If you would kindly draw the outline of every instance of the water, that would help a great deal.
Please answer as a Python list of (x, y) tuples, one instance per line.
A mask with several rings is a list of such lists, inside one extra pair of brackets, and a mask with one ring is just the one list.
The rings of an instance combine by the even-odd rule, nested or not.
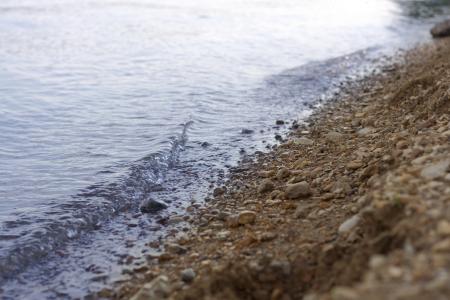
[[(134, 266), (140, 263), (146, 242), (160, 238), (168, 230), (165, 221), (168, 216), (181, 212), (194, 201), (201, 202), (212, 185), (221, 183), (227, 168), (249, 153), (274, 143), (273, 134), (287, 130), (272, 128), (276, 119), (296, 119), (307, 115), (313, 106), (336, 90), (340, 82), (366, 74), (384, 55), (427, 39), (429, 26), (446, 12), (446, 1), (432, 1), (430, 6), (421, 1), (357, 0), (338, 1), (204, 0), (177, 1), (171, 0), (2, 0), (0, 6), (0, 291), (5, 297), (39, 299), (83, 296), (123, 277), (123, 258), (131, 255)], [(169, 203), (169, 209), (156, 216), (138, 215), (139, 202), (149, 197)], [(242, 129), (252, 130), (254, 134), (242, 134)]]

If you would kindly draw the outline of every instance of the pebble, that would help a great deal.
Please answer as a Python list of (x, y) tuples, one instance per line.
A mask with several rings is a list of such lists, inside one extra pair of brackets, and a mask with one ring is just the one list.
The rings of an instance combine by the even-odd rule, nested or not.
[(225, 193), (225, 189), (221, 187), (217, 187), (219, 188), (215, 188), (213, 192), (213, 196), (216, 197), (217, 197), (224, 194)]
[(219, 240), (224, 241), (228, 239), (230, 235), (230, 231), (222, 231), (218, 232), (216, 236)]
[(348, 232), (358, 225), (358, 224), (360, 220), (360, 216), (358, 215), (354, 215), (345, 221), (340, 225), (338, 229), (338, 233), (342, 234)]
[(438, 38), (443, 37), (450, 36), (450, 19), (449, 19), (435, 25), (431, 30), (430, 32), (431, 34), (434, 38)]
[(430, 180), (435, 179), (442, 177), (444, 177), (450, 165), (450, 160), (445, 160), (429, 165), (421, 170), (421, 176), (425, 178)]
[(140, 209), (142, 213), (155, 213), (168, 207), (164, 202), (158, 201), (150, 198), (143, 201), (140, 206)]
[(360, 298), (356, 292), (352, 289), (351, 288), (338, 286), (338, 287), (333, 288), (331, 291), (331, 299), (334, 300), (355, 300), (360, 299)]
[(450, 238), (437, 242), (433, 247), (432, 250), (435, 252), (441, 253), (450, 252)]
[(288, 184), (286, 188), (286, 196), (290, 199), (304, 198), (309, 196), (310, 194), (311, 196), (311, 190), (309, 184), (305, 181), (303, 181), (298, 183), (292, 184)]
[(261, 171), (257, 174), (261, 177), (265, 178), (269, 178), (275, 175), (275, 172), (273, 171)]
[(167, 243), (165, 247), (166, 251), (167, 251), (174, 254), (184, 254), (188, 251), (187, 250), (186, 248), (175, 243)]
[(277, 236), (277, 234), (273, 232), (264, 232), (266, 233), (262, 233), (260, 237), (260, 240), (264, 242), (265, 241), (269, 241), (274, 240)]
[(280, 169), (277, 173), (276, 177), (280, 180), (285, 178), (289, 176), (292, 173), (286, 168), (284, 167)]
[(361, 128), (363, 129), (358, 130), (357, 134), (360, 136), (365, 136), (370, 134), (373, 133), (373, 129), (371, 128)]
[(314, 141), (310, 139), (303, 137), (299, 138), (293, 139), (294, 144), (298, 145), (302, 145), (306, 146), (313, 145), (314, 143)]
[(297, 218), (303, 218), (307, 217), (309, 208), (308, 206), (302, 203), (298, 205), (297, 205), (296, 209), (294, 213), (294, 217)]
[(446, 220), (442, 220), (438, 223), (437, 228), (437, 233), (442, 236), (450, 236), (450, 222), (449, 222)]
[(184, 220), (182, 216), (172, 216), (174, 217), (170, 217), (168, 221), (168, 224), (173, 225), (183, 222)]
[(356, 170), (362, 167), (363, 165), (364, 164), (360, 161), (353, 161), (349, 163), (348, 163), (346, 167), (351, 170)]
[(344, 137), (343, 134), (337, 132), (331, 131), (326, 134), (325, 137), (328, 141), (335, 142), (339, 142), (344, 139), (342, 138)]
[(189, 269), (184, 269), (181, 273), (181, 278), (183, 282), (189, 283), (193, 281), (196, 275), (195, 271), (191, 268), (187, 268)]
[(238, 218), (238, 223), (241, 225), (251, 224), (255, 222), (256, 218), (256, 213), (252, 211), (243, 211), (239, 213)]
[(231, 215), (227, 217), (227, 224), (228, 226), (233, 228), (234, 227), (238, 227), (239, 225), (239, 220), (238, 215)]
[(161, 275), (152, 280), (151, 282), (144, 285), (130, 300), (158, 300), (166, 298), (170, 292), (169, 281), (168, 277)]
[(242, 129), (241, 132), (241, 134), (246, 134), (247, 135), (255, 133), (254, 132), (254, 130), (246, 129)]
[(258, 188), (258, 192), (260, 193), (264, 193), (271, 192), (275, 187), (274, 183), (269, 179), (264, 179), (261, 183)]

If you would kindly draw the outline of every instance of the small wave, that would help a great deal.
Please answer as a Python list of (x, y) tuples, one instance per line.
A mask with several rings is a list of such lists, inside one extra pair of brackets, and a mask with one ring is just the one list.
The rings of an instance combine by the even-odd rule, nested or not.
[(106, 184), (93, 184), (74, 196), (74, 201), (56, 206), (53, 211), (49, 211), (48, 215), (57, 214), (58, 218), (41, 223), (37, 222), (37, 228), (31, 233), (21, 237), (10, 235), (1, 235), (0, 239), (7, 240), (18, 238), (11, 249), (0, 260), (0, 279), (5, 280), (9, 279), (29, 266), (43, 258), (51, 252), (63, 246), (70, 240), (74, 239), (83, 233), (96, 229), (119, 213), (119, 212), (137, 208), (140, 202), (149, 197), (151, 193), (160, 190), (166, 174), (169, 169), (176, 165), (180, 154), (184, 149), (187, 139), (187, 132), (192, 123), (191, 120), (184, 125), (180, 136), (171, 138), (169, 151), (152, 154), (133, 163), (129, 168), (128, 175), (124, 176), (117, 182)]

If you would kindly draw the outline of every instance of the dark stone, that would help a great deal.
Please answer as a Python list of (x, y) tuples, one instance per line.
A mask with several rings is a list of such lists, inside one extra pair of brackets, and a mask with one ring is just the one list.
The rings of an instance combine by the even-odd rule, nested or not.
[(224, 189), (226, 188), (217, 187), (219, 188), (215, 188), (213, 192), (213, 196), (216, 197), (217, 197), (224, 194), (226, 190)]
[(448, 20), (446, 20), (437, 24), (431, 29), (431, 33), (434, 38), (436, 38), (450, 36), (450, 19)]
[(167, 208), (169, 206), (163, 202), (152, 199), (151, 200), (150, 198), (143, 201), (140, 206), (140, 209), (142, 213), (155, 213), (159, 211)]
[(243, 134), (253, 134), (254, 132), (254, 130), (246, 129), (242, 129), (241, 132)]
[(286, 123), (282, 120), (277, 120), (276, 123), (276, 125), (283, 125)]

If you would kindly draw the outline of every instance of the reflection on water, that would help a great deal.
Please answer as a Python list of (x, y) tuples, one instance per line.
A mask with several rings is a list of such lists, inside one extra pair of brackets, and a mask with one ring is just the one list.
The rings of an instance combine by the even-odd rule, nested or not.
[[(222, 179), (225, 166), (235, 164), (243, 150), (250, 152), (264, 148), (278, 131), (272, 127), (275, 119), (295, 119), (300, 115), (306, 115), (318, 98), (324, 98), (337, 88), (340, 81), (362, 74), (376, 58), (400, 46), (407, 47), (428, 37), (428, 28), (434, 19), (430, 17), (443, 12), (447, 1), (399, 1), (377, 0), (316, 1), (206, 0), (177, 1), (145, 0), (3, 0), (0, 5), (0, 196), (0, 285), (13, 278), (4, 287), (12, 297), (48, 297), (64, 290), (71, 296), (96, 288), (105, 280), (94, 279), (84, 270), (94, 263), (102, 263), (101, 274), (120, 273), (119, 259), (133, 250), (138, 258), (143, 246), (139, 241), (158, 238), (163, 218), (177, 212), (192, 201), (203, 199), (209, 187)], [(139, 202), (152, 196), (171, 205), (161, 217), (136, 216)], [(243, 128), (254, 131), (253, 135), (241, 135)], [(133, 240), (134, 248), (125, 248), (126, 240)]]

